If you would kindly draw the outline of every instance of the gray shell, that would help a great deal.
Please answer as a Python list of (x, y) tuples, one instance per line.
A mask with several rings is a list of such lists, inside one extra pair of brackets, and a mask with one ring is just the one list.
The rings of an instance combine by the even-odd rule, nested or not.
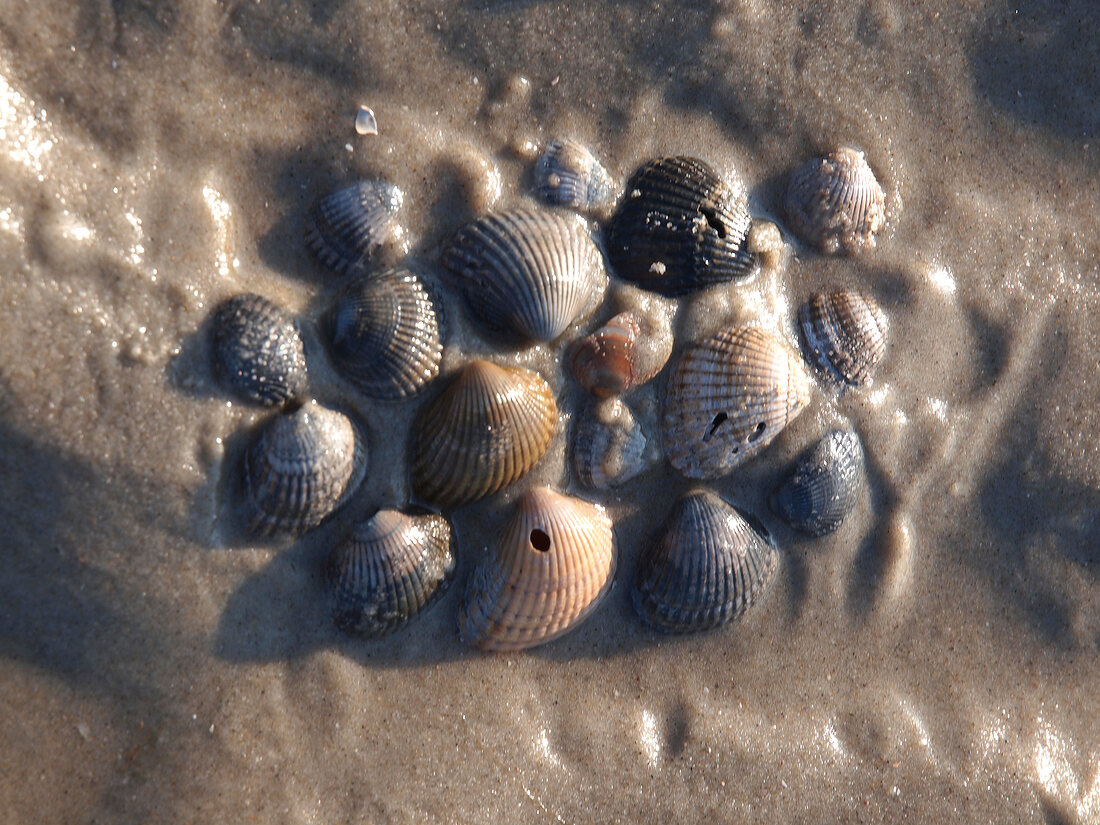
[(866, 386), (872, 384), (874, 368), (885, 354), (888, 332), (888, 317), (874, 299), (860, 292), (845, 290), (828, 293), (817, 293), (799, 309), (799, 324), (806, 357), (836, 383), (854, 386)]
[(789, 182), (784, 199), (784, 212), (791, 229), (803, 240), (827, 254), (857, 254), (875, 245), (875, 236), (885, 224), (885, 195), (861, 151), (843, 146), (826, 157), (813, 159), (794, 172)]
[(850, 430), (832, 430), (813, 449), (799, 459), (790, 473), (769, 497), (769, 505), (775, 513), (793, 528), (813, 536), (822, 536), (837, 530), (856, 505), (865, 483), (865, 474), (862, 449), (858, 435)]
[(549, 143), (537, 159), (534, 174), (534, 187), (538, 196), (548, 205), (568, 207), (584, 213), (599, 212), (610, 207), (616, 197), (612, 178), (587, 147), (572, 139), (559, 139)]
[(339, 189), (320, 199), (311, 210), (307, 224), (306, 243), (321, 262), (340, 274), (364, 274), (372, 260), (383, 246), (393, 241), (400, 230), (395, 218), (402, 204), (403, 196), (402, 191), (392, 184), (371, 180), (362, 180)]
[(574, 425), (573, 444), (573, 463), (576, 476), (581, 483), (594, 489), (607, 489), (619, 486), (642, 473), (650, 463), (650, 455), (647, 449), (647, 440), (641, 426), (628, 406), (616, 397), (599, 401), (594, 400), (585, 406)]
[(779, 554), (761, 525), (755, 519), (749, 520), (713, 492), (699, 489), (687, 493), (679, 499), (654, 541), (642, 550), (632, 595), (636, 611), (648, 625), (666, 632), (681, 633), (707, 630), (734, 620), (759, 601), (773, 580), (779, 563)]
[(212, 323), (213, 341), (212, 350), (214, 370), (218, 381), (243, 400), (269, 405), (280, 404), (300, 396), (306, 390), (307, 372), (303, 341), (295, 321), (281, 307), (257, 294), (240, 294), (220, 305), (214, 314)]

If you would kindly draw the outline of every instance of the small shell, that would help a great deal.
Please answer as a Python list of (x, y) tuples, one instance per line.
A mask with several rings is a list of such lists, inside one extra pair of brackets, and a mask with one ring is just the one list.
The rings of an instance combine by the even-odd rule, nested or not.
[(408, 269), (393, 269), (379, 276), (361, 277), (348, 284), (322, 319), (322, 328), (330, 354), (342, 373), (368, 396), (386, 399), (401, 399), (415, 394), (438, 375), (443, 352), (437, 312), (431, 297), (418, 277)]
[(566, 139), (553, 141), (547, 145), (537, 160), (534, 172), (535, 191), (544, 202), (551, 205), (568, 207), (584, 213), (599, 212), (610, 208), (615, 196), (614, 185), (609, 174), (588, 149), (577, 141)]
[(838, 291), (829, 293), (817, 293), (799, 309), (799, 323), (807, 360), (815, 364), (837, 383), (855, 386), (869, 386), (873, 380), (873, 369), (885, 353), (888, 330), (888, 320), (885, 313), (873, 298), (857, 291)]
[(733, 326), (702, 342), (686, 349), (669, 380), (663, 419), (663, 443), (668, 459), (681, 474), (691, 478), (716, 478), (730, 472), (739, 463), (766, 447), (809, 403), (812, 384), (796, 353), (778, 338), (754, 326)]
[(651, 462), (647, 449), (647, 440), (640, 425), (627, 405), (616, 397), (588, 404), (578, 418), (574, 429), (573, 462), (577, 478), (588, 487), (606, 489), (619, 486), (643, 472)]
[(875, 245), (875, 236), (885, 223), (885, 195), (861, 152), (845, 146), (827, 156), (811, 160), (794, 172), (789, 182), (784, 199), (784, 211), (788, 222), (794, 233), (826, 254), (857, 254)]
[(502, 367), (480, 360), (469, 363), (443, 393), (422, 409), (413, 426), (411, 474), (414, 488), (418, 496), (441, 507), (454, 507), (491, 495), (522, 477), (538, 462), (546, 451), (557, 427), (558, 411), (549, 385), (536, 373), (517, 367)]
[(766, 531), (755, 519), (747, 518), (711, 491), (699, 489), (689, 492), (680, 498), (653, 543), (643, 549), (632, 594), (635, 609), (648, 625), (666, 632), (681, 633), (707, 630), (734, 620), (759, 601), (773, 580), (779, 563), (779, 555)]
[(250, 531), (257, 535), (299, 534), (318, 525), (353, 493), (365, 475), (367, 461), (366, 442), (354, 424), (343, 414), (312, 401), (297, 409), (280, 414), (266, 424), (245, 452), (243, 469), (245, 508)]
[(574, 347), (571, 361), (574, 375), (582, 386), (597, 397), (603, 398), (622, 393), (649, 380), (657, 374), (670, 357), (672, 340), (667, 319), (658, 313), (644, 315), (631, 309), (613, 317), (599, 329), (579, 341)]
[(515, 512), (489, 556), (482, 559), (470, 577), (459, 615), (460, 640), (486, 650), (517, 650), (541, 644), (566, 633), (593, 612), (610, 588), (618, 559), (611, 520), (602, 507), (543, 488), (531, 489), (517, 503)]
[(857, 503), (865, 482), (865, 475), (862, 449), (858, 435), (850, 430), (832, 430), (813, 449), (800, 458), (791, 472), (769, 497), (769, 505), (776, 514), (795, 529), (814, 536), (822, 536), (837, 530)]
[(746, 239), (751, 224), (745, 192), (739, 182), (730, 185), (703, 161), (689, 157), (667, 157), (652, 161), (641, 167), (629, 181), (609, 226), (607, 250), (614, 271), (621, 277), (634, 282), (643, 288), (667, 295), (678, 295), (713, 284), (749, 277), (757, 267), (757, 257), (747, 249)]
[(410, 516), (395, 510), (381, 510), (369, 519), (356, 525), (348, 538), (335, 546), (329, 558), (327, 571), (334, 622), (341, 630), (373, 637), (386, 635), (406, 623), (442, 595), (451, 581), (456, 566), (452, 530), (446, 519), (437, 515)]
[(212, 323), (214, 369), (219, 381), (243, 399), (266, 405), (280, 404), (299, 396), (306, 390), (307, 372), (303, 342), (296, 323), (283, 309), (267, 299), (255, 294), (241, 294), (223, 303), (215, 312)]
[(402, 191), (392, 184), (370, 180), (363, 180), (339, 189), (318, 201), (310, 212), (305, 242), (321, 262), (340, 274), (363, 274), (381, 248), (397, 238), (402, 231), (395, 219), (403, 200)]
[(369, 135), (378, 135), (378, 129), (377, 121), (373, 110), (365, 105), (361, 105), (357, 112), (354, 124), (357, 134), (364, 136)]
[(601, 254), (579, 216), (545, 210), (517, 210), (484, 216), (460, 229), (443, 253), (442, 261), (463, 293), (471, 311), (489, 330), (512, 332), (524, 340), (549, 341), (558, 338), (574, 321), (591, 310), (601, 300), (607, 281)]

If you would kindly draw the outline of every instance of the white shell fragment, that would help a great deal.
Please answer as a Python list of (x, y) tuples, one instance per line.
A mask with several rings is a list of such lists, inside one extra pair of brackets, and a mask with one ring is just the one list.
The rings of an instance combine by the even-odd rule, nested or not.
[(378, 135), (378, 130), (377, 123), (375, 115), (372, 109), (366, 106), (360, 106), (355, 119), (355, 129), (358, 135)]

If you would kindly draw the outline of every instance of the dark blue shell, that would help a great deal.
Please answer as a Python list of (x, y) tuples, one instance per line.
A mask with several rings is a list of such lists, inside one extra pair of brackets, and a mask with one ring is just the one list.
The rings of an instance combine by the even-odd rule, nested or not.
[(213, 315), (213, 365), (217, 380), (241, 399), (266, 405), (280, 404), (301, 396), (306, 388), (307, 374), (303, 342), (295, 321), (280, 307), (258, 294), (240, 294), (220, 305)]
[(862, 449), (858, 435), (852, 430), (835, 430), (830, 432), (811, 450), (797, 461), (792, 471), (770, 496), (769, 505), (776, 514), (796, 530), (815, 536), (822, 536), (837, 530), (847, 516), (855, 507), (865, 483), (865, 475)]
[(337, 190), (317, 202), (311, 211), (307, 226), (306, 243), (320, 261), (340, 274), (365, 273), (380, 248), (393, 240), (397, 226), (395, 217), (403, 201), (402, 192), (394, 185), (380, 181), (362, 180)]

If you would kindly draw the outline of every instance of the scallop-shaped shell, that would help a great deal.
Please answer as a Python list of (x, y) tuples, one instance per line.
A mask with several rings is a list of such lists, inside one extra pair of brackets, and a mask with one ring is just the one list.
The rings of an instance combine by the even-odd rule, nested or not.
[(479, 360), (469, 363), (443, 393), (422, 409), (413, 427), (411, 473), (414, 490), (422, 499), (442, 507), (454, 507), (491, 495), (522, 477), (539, 461), (548, 448), (557, 426), (558, 410), (549, 386), (538, 374), (522, 368), (499, 366)]
[(525, 340), (550, 341), (561, 335), (574, 321), (591, 310), (601, 299), (607, 283), (602, 257), (580, 216), (546, 210), (517, 210), (483, 216), (459, 230), (444, 251), (442, 261), (463, 294), (472, 313), (491, 331), (509, 332)]
[(348, 284), (322, 319), (322, 326), (329, 351), (340, 372), (368, 396), (385, 399), (399, 399), (415, 394), (438, 375), (443, 349), (435, 304), (419, 278), (408, 269), (395, 269), (375, 277), (361, 277)]
[(306, 389), (307, 373), (303, 341), (295, 322), (281, 307), (256, 294), (240, 294), (220, 305), (213, 315), (213, 364), (218, 380), (240, 398), (266, 405), (280, 404), (300, 396)]
[(537, 159), (534, 174), (534, 185), (536, 193), (547, 204), (567, 207), (586, 213), (599, 212), (610, 207), (615, 197), (614, 184), (611, 177), (587, 147), (571, 138), (551, 141)]
[(828, 293), (817, 293), (799, 309), (799, 323), (806, 357), (837, 383), (865, 387), (873, 382), (873, 369), (885, 354), (888, 332), (888, 319), (886, 314), (872, 297), (856, 291), (845, 290)]
[(400, 189), (389, 183), (372, 180), (362, 180), (337, 190), (319, 200), (311, 210), (307, 224), (306, 243), (322, 263), (340, 274), (363, 274), (380, 249), (394, 240), (402, 232), (395, 217), (402, 204), (403, 195)]
[(678, 295), (709, 285), (748, 277), (756, 270), (757, 257), (748, 250), (746, 241), (751, 222), (744, 190), (739, 182), (728, 183), (703, 161), (689, 157), (664, 157), (645, 164), (630, 179), (609, 225), (607, 249), (613, 269), (619, 276), (636, 283), (643, 288), (667, 295)]
[(784, 200), (784, 210), (788, 223), (795, 234), (824, 253), (853, 255), (875, 245), (875, 236), (885, 223), (885, 198), (883, 190), (861, 152), (847, 147), (842, 147), (828, 156), (811, 160), (794, 172), (788, 184)]
[(578, 480), (586, 486), (598, 489), (607, 489), (618, 486), (642, 473), (650, 463), (650, 454), (647, 450), (647, 440), (641, 426), (628, 406), (616, 397), (588, 404), (580, 414), (574, 427), (573, 454), (574, 469)]
[(862, 448), (857, 434), (850, 430), (832, 430), (818, 444), (797, 461), (793, 469), (771, 494), (769, 504), (774, 513), (795, 529), (814, 536), (822, 536), (837, 530), (856, 505), (865, 483), (865, 473)]
[(628, 310), (615, 316), (594, 332), (577, 342), (573, 349), (571, 362), (574, 375), (582, 386), (595, 396), (603, 398), (622, 393), (653, 378), (665, 364), (671, 353), (672, 338), (667, 319), (658, 313), (644, 315), (634, 310)]
[(779, 563), (779, 555), (763, 527), (754, 519), (750, 520), (709, 490), (693, 490), (680, 498), (652, 544), (644, 548), (639, 560), (635, 586), (632, 593), (635, 609), (647, 624), (662, 631), (678, 633), (707, 630), (734, 620), (759, 601), (773, 580)]
[(797, 354), (778, 337), (753, 326), (733, 326), (698, 344), (692, 345), (683, 353), (668, 383), (662, 426), (665, 455), (680, 473), (691, 478), (716, 478), (730, 472), (739, 463), (763, 449), (808, 405), (812, 384)]
[(452, 530), (446, 519), (437, 515), (408, 515), (395, 510), (381, 510), (369, 519), (356, 525), (348, 537), (334, 547), (329, 557), (327, 570), (333, 616), (336, 625), (344, 631), (374, 637), (386, 635), (406, 623), (442, 595), (451, 581), (455, 568), (454, 544)]
[(516, 650), (542, 644), (567, 632), (592, 613), (609, 590), (618, 560), (611, 520), (602, 507), (541, 487), (524, 494), (490, 554), (479, 563), (469, 579), (459, 615), (460, 639), (485, 650)]
[(257, 535), (298, 534), (318, 525), (353, 493), (365, 475), (367, 460), (366, 440), (347, 416), (311, 401), (295, 410), (278, 415), (264, 426), (246, 450), (244, 457), (244, 504), (250, 531)]

